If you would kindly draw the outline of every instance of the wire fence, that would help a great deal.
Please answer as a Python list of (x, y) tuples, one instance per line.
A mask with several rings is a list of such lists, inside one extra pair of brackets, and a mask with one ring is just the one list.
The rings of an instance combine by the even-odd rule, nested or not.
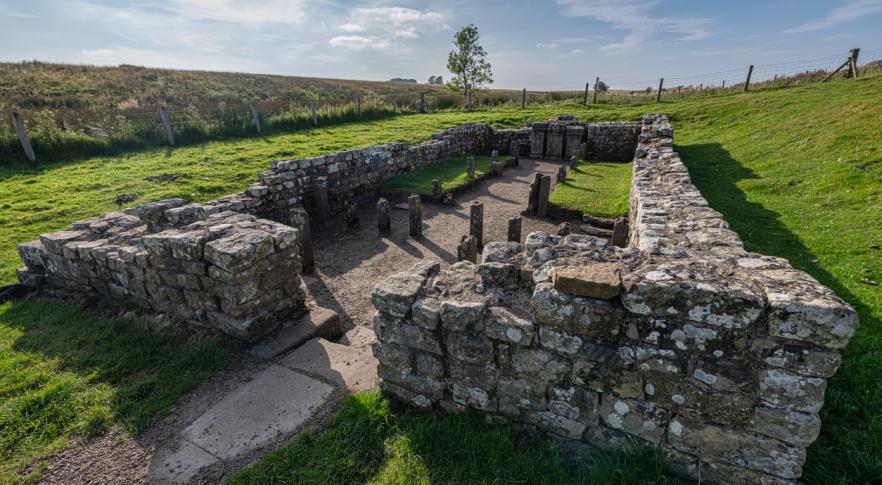
[[(353, 121), (367, 120), (412, 113), (507, 106), (524, 108), (529, 105), (562, 103), (605, 104), (640, 104), (814, 82), (853, 75), (851, 63), (857, 54), (853, 51), (811, 60), (752, 66), (698, 75), (640, 81), (616, 81), (598, 77), (582, 89), (546, 91), (484, 90), (474, 94), (471, 101), (457, 94), (435, 89), (392, 95), (366, 94), (331, 94), (321, 97), (292, 94), (251, 101), (239, 98), (205, 96), (202, 92), (175, 96), (173, 102), (139, 103), (122, 103), (112, 107), (93, 105), (54, 108), (24, 109), (6, 106), (4, 111), (15, 112), (20, 126), (5, 112), (6, 121), (0, 124), (0, 161), (22, 161), (26, 155), (74, 157), (118, 152), (134, 148), (195, 143), (210, 139), (245, 136)], [(862, 51), (855, 67), (859, 74), (882, 70), (882, 50)], [(160, 106), (167, 112), (168, 127), (160, 115)]]

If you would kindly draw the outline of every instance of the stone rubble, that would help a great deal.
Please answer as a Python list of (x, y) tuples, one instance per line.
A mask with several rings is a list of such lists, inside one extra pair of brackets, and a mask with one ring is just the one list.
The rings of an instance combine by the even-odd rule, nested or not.
[[(378, 285), (374, 293), (376, 342), (374, 348), (382, 390), (418, 408), (457, 412), (467, 408), (536, 428), (558, 437), (582, 441), (606, 449), (637, 443), (658, 448), (671, 468), (681, 476), (710, 483), (796, 483), (805, 460), (805, 448), (818, 437), (826, 380), (839, 368), (839, 353), (859, 325), (855, 311), (829, 290), (782, 259), (746, 252), (738, 236), (693, 186), (684, 164), (673, 150), (673, 131), (666, 116), (650, 115), (639, 128), (639, 142), (635, 151), (627, 247), (618, 247), (594, 236), (530, 233), (523, 244), (495, 242), (486, 244), (479, 264), (462, 261), (432, 277), (405, 271)], [(557, 143), (557, 131), (539, 130), (533, 122), (532, 153)]]

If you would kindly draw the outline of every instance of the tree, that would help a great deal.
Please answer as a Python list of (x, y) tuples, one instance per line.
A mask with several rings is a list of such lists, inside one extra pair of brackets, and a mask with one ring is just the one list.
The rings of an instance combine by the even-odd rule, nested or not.
[(607, 85), (602, 81), (598, 81), (596, 85), (595, 86), (595, 90), (599, 92), (605, 92), (609, 89)]
[(436, 76), (433, 75), (429, 77), (427, 83), (431, 85), (436, 83)]
[(442, 85), (444, 84), (443, 77), (439, 75), (437, 76), (435, 76), (434, 82), (430, 82), (430, 84)]
[(486, 60), (486, 52), (479, 42), (478, 28), (471, 24), (461, 29), (455, 36), (454, 41), (455, 49), (449, 53), (447, 67), (450, 72), (454, 75), (448, 84), (452, 89), (463, 94), (467, 97), (469, 110), (472, 106), (472, 95), (473, 91), (493, 82), (491, 66)]

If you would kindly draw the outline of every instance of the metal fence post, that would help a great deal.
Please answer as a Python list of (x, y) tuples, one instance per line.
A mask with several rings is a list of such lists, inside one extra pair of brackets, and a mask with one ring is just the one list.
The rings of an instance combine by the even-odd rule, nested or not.
[(257, 133), (261, 133), (261, 128), (259, 114), (256, 106), (253, 102), (250, 104), (250, 108), (254, 125), (255, 125)]
[(170, 146), (174, 146), (175, 145), (173, 133), (168, 114), (165, 108), (161, 106), (159, 109), (160, 116), (164, 127), (166, 138)]
[(744, 90), (746, 93), (749, 89), (749, 87), (754, 67), (753, 65), (750, 65), (748, 70), (744, 88)]
[(13, 111), (12, 110), (11, 115), (13, 125), (18, 135), (20, 142), (25, 154), (29, 161), (34, 162), (35, 160), (35, 154), (29, 140), (24, 123), (22, 121), (17, 112)]

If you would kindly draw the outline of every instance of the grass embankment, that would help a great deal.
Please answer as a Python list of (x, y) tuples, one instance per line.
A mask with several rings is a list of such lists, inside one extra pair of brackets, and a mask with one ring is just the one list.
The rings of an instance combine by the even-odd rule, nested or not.
[(643, 450), (621, 453), (600, 453), (574, 462), (565, 462), (549, 440), (517, 448), (512, 429), (507, 426), (487, 424), (479, 415), (470, 413), (454, 416), (392, 410), (388, 399), (375, 390), (348, 397), (328, 430), (304, 433), (285, 446), (271, 453), (255, 465), (242, 470), (230, 479), (229, 484), (298, 483), (371, 483), (375, 484), (448, 483), (512, 483), (547, 484), (584, 483), (599, 484), (668, 483), (657, 456), (651, 451)]
[[(18, 263), (15, 245), (100, 212), (115, 209), (114, 199), (121, 194), (140, 193), (138, 203), (176, 195), (200, 202), (243, 189), (271, 159), (307, 156), (394, 141), (419, 142), (438, 130), (469, 121), (489, 121), (498, 127), (521, 127), (525, 119), (545, 119), (556, 114), (572, 114), (587, 120), (637, 119), (645, 112), (667, 112), (674, 121), (676, 145), (696, 184), (713, 208), (721, 211), (751, 250), (786, 258), (833, 289), (859, 311), (862, 325), (844, 353), (841, 371), (829, 381), (820, 440), (809, 449), (804, 479), (805, 483), (873, 483), (882, 476), (882, 290), (862, 282), (862, 277), (882, 281), (882, 252), (868, 246), (882, 243), (882, 88), (879, 75), (857, 79), (695, 99), (637, 107), (564, 105), (456, 113), (433, 113), (251, 139), (220, 141), (185, 148), (151, 150), (115, 158), (105, 157), (66, 163), (46, 161), (34, 167), (19, 165), (0, 168), (0, 274), (9, 282)], [(165, 183), (148, 181), (145, 177), (177, 172), (189, 176)], [(448, 446), (437, 439), (435, 447)], [(504, 469), (486, 472), (504, 474)], [(0, 377), (6, 383), (7, 370)]]
[(567, 178), (563, 183), (557, 184), (549, 199), (550, 204), (558, 207), (600, 217), (615, 217), (627, 214), (629, 205), (628, 199), (629, 195), (632, 165), (628, 163), (585, 162), (580, 160), (579, 165), (569, 171)]
[[(472, 155), (451, 158), (446, 161), (427, 166), (422, 169), (402, 174), (391, 178), (383, 182), (383, 189), (394, 192), (413, 193), (432, 195), (432, 180), (437, 179), (441, 181), (442, 191), (451, 191), (464, 187), (470, 183), (467, 173), (467, 158)], [(475, 160), (475, 175), (478, 179), (490, 170), (491, 158), (487, 156), (473, 156)]]
[(130, 321), (97, 319), (94, 315), (75, 306), (44, 302), (22, 301), (0, 304), (0, 483), (35, 482), (41, 471), (40, 458), (63, 449), (79, 439), (86, 439), (113, 427), (135, 434), (141, 431), (156, 417), (167, 413), (178, 398), (222, 368), (227, 360), (227, 352), (212, 343), (186, 343), (174, 332), (153, 332)]

